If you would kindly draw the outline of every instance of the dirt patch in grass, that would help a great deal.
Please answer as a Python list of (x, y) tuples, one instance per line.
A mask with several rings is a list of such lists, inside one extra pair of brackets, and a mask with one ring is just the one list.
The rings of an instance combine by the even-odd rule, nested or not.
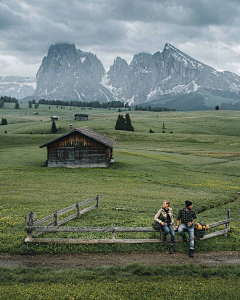
[(175, 253), (171, 255), (167, 252), (142, 252), (120, 253), (112, 253), (108, 254), (96, 253), (69, 254), (43, 255), (21, 255), (5, 253), (0, 253), (0, 267), (7, 267), (11, 268), (18, 267), (46, 267), (60, 269), (58, 268), (81, 267), (99, 267), (108, 265), (117, 266), (125, 266), (134, 263), (145, 265), (151, 265), (153, 266), (169, 264), (184, 264), (188, 263), (212, 266), (227, 265), (233, 265), (240, 264), (240, 251), (221, 251), (217, 252), (195, 252), (194, 258), (190, 258), (187, 253)]

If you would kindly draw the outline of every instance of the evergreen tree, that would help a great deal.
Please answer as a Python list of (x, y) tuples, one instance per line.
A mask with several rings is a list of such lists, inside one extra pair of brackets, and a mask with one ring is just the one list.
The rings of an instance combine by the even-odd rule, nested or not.
[(2, 125), (7, 125), (7, 119), (3, 118), (2, 117), (1, 124)]
[(16, 99), (15, 105), (15, 109), (19, 109), (19, 104), (17, 100)]
[(29, 108), (32, 108), (32, 101), (29, 100), (28, 104)]
[(219, 110), (219, 106), (217, 106), (216, 105), (215, 110)]
[(134, 131), (134, 129), (131, 123), (131, 120), (129, 115), (128, 112), (125, 116), (126, 122), (126, 130), (129, 131)]
[(51, 129), (52, 133), (57, 133), (57, 128), (54, 120), (52, 123), (52, 128)]
[(124, 119), (123, 115), (119, 114), (118, 117), (117, 122), (116, 120), (115, 130), (126, 130), (126, 126), (125, 117)]
[(162, 132), (165, 133), (166, 132), (166, 128), (163, 122)]

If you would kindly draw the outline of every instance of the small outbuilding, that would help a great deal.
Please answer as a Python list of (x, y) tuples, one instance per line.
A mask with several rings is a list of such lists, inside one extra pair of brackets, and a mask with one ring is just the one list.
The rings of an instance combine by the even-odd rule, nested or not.
[(113, 147), (116, 142), (112, 139), (89, 128), (86, 126), (74, 129), (63, 135), (40, 146), (40, 148), (47, 147), (47, 166), (50, 167), (87, 168), (104, 167), (108, 167), (110, 163), (113, 163)]
[(51, 116), (51, 121), (57, 121), (59, 119), (58, 116)]
[(75, 120), (85, 120), (83, 121), (88, 120), (88, 115), (86, 114), (75, 114)]

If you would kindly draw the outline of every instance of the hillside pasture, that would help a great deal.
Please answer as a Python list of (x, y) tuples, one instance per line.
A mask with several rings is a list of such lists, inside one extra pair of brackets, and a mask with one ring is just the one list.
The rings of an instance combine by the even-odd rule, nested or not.
[[(99, 252), (150, 250), (165, 251), (166, 245), (61, 245), (25, 244), (25, 215), (32, 211), (36, 213), (38, 219), (72, 204), (100, 195), (100, 208), (87, 213), (80, 218), (70, 221), (65, 225), (74, 226), (110, 226), (113, 222), (116, 226), (141, 227), (150, 227), (155, 214), (161, 206), (163, 199), (170, 199), (176, 220), (178, 210), (184, 206), (185, 200), (193, 201), (195, 210), (200, 212), (197, 219), (210, 223), (226, 218), (227, 209), (231, 209), (231, 231), (227, 237), (223, 236), (208, 240), (196, 242), (196, 250), (206, 251), (211, 250), (240, 250), (240, 232), (239, 228), (240, 198), (236, 196), (239, 191), (240, 163), (240, 111), (163, 112), (147, 112), (133, 111), (129, 112), (135, 132), (113, 130), (119, 111), (115, 110), (100, 109), (84, 110), (74, 107), (60, 107), (45, 105), (40, 105), (38, 109), (30, 108), (25, 104), (20, 104), (20, 109), (14, 109), (14, 104), (6, 103), (0, 111), (0, 118), (7, 118), (8, 125), (0, 126), (0, 154), (1, 158), (0, 171), (1, 180), (0, 209), (0, 251), (20, 253)], [(47, 155), (47, 149), (39, 146), (67, 132), (71, 122), (73, 128), (87, 126), (118, 141), (113, 151), (115, 163), (108, 168), (89, 169), (43, 168)], [(45, 237), (82, 237), (86, 238), (109, 237), (107, 233), (96, 234), (84, 233), (67, 233), (49, 234), (45, 233)], [(155, 233), (119, 233), (119, 237), (133, 238), (138, 237), (154, 237)], [(56, 124), (58, 131), (55, 135), (51, 133), (51, 115), (56, 115), (60, 117)], [(74, 114), (83, 112), (89, 114), (89, 121), (74, 121)], [(177, 244), (176, 251), (186, 251), (189, 246), (185, 244)], [(163, 121), (167, 129), (166, 133), (162, 133)], [(40, 115), (32, 115), (33, 111), (37, 111)], [(150, 127), (155, 133), (149, 133)], [(128, 112), (122, 111), (122, 115)]]

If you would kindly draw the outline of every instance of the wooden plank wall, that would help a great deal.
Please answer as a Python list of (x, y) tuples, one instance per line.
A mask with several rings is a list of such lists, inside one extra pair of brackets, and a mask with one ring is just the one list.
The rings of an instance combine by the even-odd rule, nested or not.
[(110, 164), (111, 156), (111, 148), (108, 147), (98, 142), (83, 135), (75, 133), (74, 134), (67, 136), (64, 138), (49, 145), (48, 148), (48, 166), (64, 166), (68, 165), (72, 166), (95, 167), (99, 166), (104, 167), (108, 166)]

